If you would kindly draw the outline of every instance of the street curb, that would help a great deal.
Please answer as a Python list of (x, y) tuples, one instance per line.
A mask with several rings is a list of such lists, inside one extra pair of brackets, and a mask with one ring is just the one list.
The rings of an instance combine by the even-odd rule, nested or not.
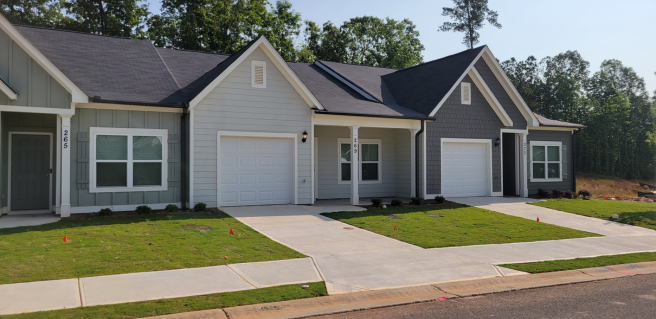
[(656, 273), (656, 262), (637, 263), (536, 274), (520, 275), (474, 280), (443, 283), (414, 287), (361, 292), (320, 297), (234, 307), (152, 317), (158, 319), (187, 319), (234, 318), (242, 319), (255, 318), (298, 318), (401, 305), (449, 299), (494, 293), (562, 285), (639, 275)]

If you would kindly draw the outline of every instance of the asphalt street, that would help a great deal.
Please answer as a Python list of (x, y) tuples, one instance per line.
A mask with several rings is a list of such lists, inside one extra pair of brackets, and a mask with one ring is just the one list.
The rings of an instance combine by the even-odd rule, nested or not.
[(592, 282), (508, 292), (407, 305), (352, 312), (312, 318), (444, 318), (623, 318), (656, 318), (656, 274), (628, 277)]

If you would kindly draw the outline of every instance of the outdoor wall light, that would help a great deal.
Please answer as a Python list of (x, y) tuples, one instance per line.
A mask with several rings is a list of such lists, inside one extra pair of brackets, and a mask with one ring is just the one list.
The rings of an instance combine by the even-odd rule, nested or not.
[(498, 136), (495, 141), (495, 145), (493, 146), (498, 147), (500, 144), (500, 139)]
[(304, 131), (302, 135), (302, 141), (304, 144), (307, 140), (308, 135), (307, 131)]

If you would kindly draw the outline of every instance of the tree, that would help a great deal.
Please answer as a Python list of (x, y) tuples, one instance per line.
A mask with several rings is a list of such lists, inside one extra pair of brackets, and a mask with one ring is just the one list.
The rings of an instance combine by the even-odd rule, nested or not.
[(83, 32), (113, 36), (130, 37), (143, 37), (147, 18), (149, 14), (148, 9), (148, 5), (145, 0), (72, 0), (63, 2), (63, 7), (72, 19), (67, 22), (64, 28)]
[(277, 1), (275, 6), (264, 17), (262, 28), (257, 31), (258, 35), (262, 35), (266, 37), (272, 45), (286, 61), (296, 61), (299, 53), (296, 49), (294, 41), (299, 35), (302, 21), (299, 13), (292, 10), (292, 5), (288, 0)]
[(456, 22), (446, 22), (437, 30), (445, 32), (451, 31), (458, 32), (464, 32), (463, 43), (471, 49), (479, 42), (480, 34), (477, 32), (483, 27), (485, 19), (493, 26), (499, 28), (503, 27), (498, 22), (498, 12), (488, 9), (488, 0), (453, 0), (455, 6), (452, 8), (444, 7), (442, 15), (451, 17)]
[(2, 0), (0, 3), (0, 12), (12, 23), (17, 24), (30, 25), (40, 27), (47, 27), (51, 28), (59, 26), (65, 18), (61, 13), (61, 8), (60, 1), (56, 0)]

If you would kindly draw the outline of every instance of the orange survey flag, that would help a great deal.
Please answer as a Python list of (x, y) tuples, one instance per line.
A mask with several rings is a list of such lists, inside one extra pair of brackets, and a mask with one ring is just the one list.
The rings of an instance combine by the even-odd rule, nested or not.
[(65, 234), (63, 238), (62, 238), (65, 243), (68, 243), (67, 235)]
[(230, 235), (234, 235), (234, 231), (231, 227), (229, 234), (230, 232)]

